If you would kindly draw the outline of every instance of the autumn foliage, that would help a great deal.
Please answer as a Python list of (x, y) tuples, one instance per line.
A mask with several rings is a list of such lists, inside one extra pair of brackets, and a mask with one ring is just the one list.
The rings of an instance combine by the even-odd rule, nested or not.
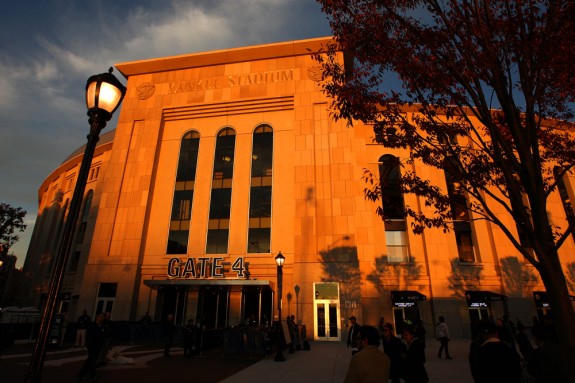
[[(552, 222), (547, 213), (550, 195), (557, 192), (557, 186), (564, 175), (572, 172), (575, 161), (574, 118), (575, 82), (572, 66), (575, 61), (575, 3), (570, 1), (388, 1), (319, 0), (330, 22), (334, 37), (333, 43), (314, 56), (324, 66), (324, 91), (333, 98), (333, 118), (373, 125), (376, 141), (385, 147), (409, 149), (410, 156), (402, 162), (402, 190), (421, 197), (435, 213), (426, 214), (408, 205), (404, 210), (416, 232), (431, 228), (449, 230), (452, 219), (452, 203), (443, 185), (435, 185), (405, 165), (417, 163), (445, 170), (466, 196), (467, 206), (474, 220), (487, 220), (502, 230), (517, 249), (537, 270), (547, 290), (561, 340), (571, 351), (575, 351), (575, 331), (569, 328), (575, 321), (575, 317), (558, 251), (565, 241), (571, 240), (575, 223), (568, 213), (563, 225)], [(376, 176), (366, 172), (366, 196), (374, 201), (381, 197), (380, 183)], [(508, 227), (495, 212), (503, 209), (512, 217), (517, 227)]]

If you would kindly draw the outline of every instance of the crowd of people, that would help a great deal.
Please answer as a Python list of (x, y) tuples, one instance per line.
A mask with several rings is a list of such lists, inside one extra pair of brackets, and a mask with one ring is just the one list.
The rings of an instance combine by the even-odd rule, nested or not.
[[(421, 321), (414, 324), (402, 324), (402, 340), (395, 335), (394, 326), (382, 318), (377, 327), (367, 325), (359, 326), (356, 316), (351, 316), (348, 332), (347, 345), (351, 348), (352, 356), (344, 383), (373, 382), (387, 382), (398, 383), (402, 380), (406, 383), (427, 383), (429, 379), (425, 366), (426, 361), (425, 348), (425, 329)], [(381, 344), (383, 351), (379, 350)]]
[[(550, 314), (540, 321), (535, 317), (530, 328), (518, 320), (514, 322), (506, 315), (494, 320), (481, 320), (473, 324), (468, 358), (471, 374), (475, 383), (518, 383), (528, 381), (538, 383), (547, 382), (551, 383), (567, 381), (566, 365), (563, 360), (565, 354), (559, 345)], [(413, 323), (402, 323), (397, 326), (402, 329), (396, 334), (394, 325), (381, 318), (377, 326), (360, 325), (354, 315), (349, 318), (347, 343), (352, 355), (345, 382), (355, 382), (428, 383), (429, 379), (425, 366), (426, 360), (426, 332), (421, 319)], [(111, 347), (112, 325), (110, 312), (100, 313), (92, 321), (85, 309), (75, 322), (77, 330), (74, 347), (86, 348), (88, 355), (78, 375), (79, 380), (91, 381), (97, 378), (96, 368), (109, 362), (107, 358)], [(189, 318), (187, 325), (182, 328), (184, 357), (189, 358), (201, 348), (198, 342), (201, 329)], [(444, 316), (439, 316), (435, 329), (435, 337), (439, 344), (437, 358), (453, 359), (449, 350), (450, 332)], [(301, 348), (302, 342), (295, 317), (287, 316), (287, 333), (284, 337), (286, 344), (279, 346), (288, 348), (290, 353)], [(169, 357), (176, 332), (174, 317), (171, 313), (165, 320), (162, 327), (164, 356)], [(138, 323), (138, 333), (143, 333), (145, 327), (151, 325), (151, 318), (147, 312)], [(256, 322), (246, 319), (247, 327)]]
[[(506, 315), (495, 320), (476, 321), (472, 327), (473, 338), (471, 342), (468, 357), (471, 374), (475, 383), (520, 383), (524, 382), (545, 383), (560, 383), (568, 381), (566, 365), (563, 358), (565, 354), (558, 344), (551, 317), (547, 315), (541, 323), (535, 317), (533, 325), (529, 328), (520, 321), (514, 322)], [(357, 382), (426, 383), (430, 380), (425, 368), (426, 358), (426, 333), (421, 321), (417, 321), (413, 324), (401, 323), (402, 331), (396, 336), (393, 325), (382, 318), (377, 327), (359, 325), (355, 316), (349, 318), (347, 344), (353, 354), (344, 383)], [(449, 350), (450, 332), (444, 316), (439, 316), (435, 329), (435, 337), (439, 344), (437, 358), (453, 359)]]
[(515, 323), (506, 315), (495, 320), (479, 321), (474, 324), (473, 332), (474, 338), (469, 349), (469, 361), (471, 372), (475, 383), (498, 382), (520, 383), (526, 381), (556, 383), (567, 382), (567, 366), (563, 358), (565, 354), (559, 345), (553, 324), (552, 318), (549, 314), (541, 321), (535, 316), (530, 331), (533, 340), (532, 344), (528, 334), (528, 328), (519, 320)]
[[(77, 319), (75, 323), (76, 331), (76, 335), (74, 343), (74, 348), (82, 348), (86, 350), (88, 355), (78, 374), (78, 381), (95, 381), (98, 377), (97, 368), (110, 363), (117, 364), (133, 364), (133, 359), (124, 357), (118, 353), (110, 352), (112, 348), (112, 327), (111, 312), (98, 313), (92, 320), (85, 309), (83, 312)], [(151, 318), (147, 312), (137, 324), (137, 332), (140, 337), (147, 331), (151, 324)]]

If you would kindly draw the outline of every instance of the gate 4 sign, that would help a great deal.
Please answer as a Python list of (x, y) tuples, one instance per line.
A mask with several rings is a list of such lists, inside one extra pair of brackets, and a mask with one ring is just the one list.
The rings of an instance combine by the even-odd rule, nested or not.
[[(199, 257), (197, 258), (191, 257), (186, 259), (174, 258), (170, 259), (167, 266), (167, 273), (170, 278), (225, 278), (224, 273), (229, 270), (224, 268), (231, 263), (227, 262), (224, 262), (224, 257)], [(231, 270), (236, 273), (236, 278), (244, 278), (245, 276), (246, 266), (244, 257), (238, 257), (231, 266)]]

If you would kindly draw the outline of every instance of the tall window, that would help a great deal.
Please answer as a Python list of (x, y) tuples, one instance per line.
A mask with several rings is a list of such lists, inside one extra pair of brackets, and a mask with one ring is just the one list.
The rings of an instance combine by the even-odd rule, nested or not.
[(252, 164), (250, 198), (249, 223), (247, 253), (270, 253), (271, 225), (272, 172), (273, 148), (273, 129), (268, 125), (260, 125), (255, 130), (253, 136)]
[(167, 254), (183, 254), (187, 253), (193, 196), (196, 172), (199, 143), (199, 134), (194, 131), (189, 131), (182, 138), (172, 207), (170, 227), (167, 249)]
[(83, 205), (79, 218), (79, 222), (75, 236), (75, 244), (76, 248), (72, 252), (68, 265), (68, 270), (71, 272), (75, 272), (77, 271), (81, 255), (81, 245), (83, 244), (86, 230), (89, 218), (89, 215), (93, 198), (93, 190), (89, 190), (86, 194), (84, 198)]
[(206, 252), (208, 254), (222, 254), (227, 253), (228, 243), (231, 200), (233, 169), (235, 145), (235, 131), (228, 127), (220, 131), (217, 138), (214, 160), (213, 174), (208, 229)]
[[(563, 169), (560, 167), (554, 167), (554, 175), (562, 203), (566, 216), (567, 220), (570, 226), (575, 226), (575, 213), (573, 208), (573, 204), (565, 181), (562, 175)], [(572, 230), (572, 235), (575, 240), (575, 232)]]
[(447, 187), (451, 205), (451, 209), (454, 223), (454, 231), (458, 248), (459, 260), (463, 262), (475, 262), (475, 257), (472, 226), (470, 220), (466, 196), (464, 191), (461, 186), (448, 171), (449, 167), (447, 163), (445, 167), (446, 169), (445, 174)]
[(404, 208), (404, 203), (403, 194), (401, 190), (399, 159), (391, 155), (385, 155), (379, 158), (379, 173), (381, 185), (382, 201), (385, 224), (385, 232), (387, 248), (387, 258), (388, 262), (409, 262), (409, 255)]
[(94, 313), (106, 313), (108, 312), (113, 313), (113, 308), (116, 295), (117, 291), (117, 283), (100, 283), (98, 290), (98, 296), (97, 298)]

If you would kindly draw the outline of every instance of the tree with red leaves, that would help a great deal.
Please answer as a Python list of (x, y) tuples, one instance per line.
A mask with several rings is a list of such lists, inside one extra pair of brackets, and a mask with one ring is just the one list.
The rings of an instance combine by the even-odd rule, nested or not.
[(15, 230), (22, 232), (25, 230), (26, 226), (24, 223), (24, 218), (26, 214), (26, 211), (19, 207), (15, 208), (5, 203), (0, 203), (0, 255), (7, 255), (10, 248), (19, 240), (19, 236), (15, 234)]
[[(575, 78), (572, 68), (575, 57), (575, 3), (571, 1), (456, 1), (318, 0), (329, 19), (334, 36), (333, 43), (314, 56), (323, 66), (324, 90), (333, 100), (333, 118), (359, 122), (373, 125), (376, 142), (386, 147), (409, 149), (409, 156), (403, 164), (422, 164), (446, 171), (464, 199), (451, 198), (444, 185), (436, 185), (413, 170), (414, 166), (402, 166), (401, 182), (403, 192), (416, 194), (433, 210), (431, 215), (406, 205), (405, 211), (416, 234), (433, 227), (450, 230), (453, 219), (453, 203), (464, 202), (472, 220), (486, 220), (500, 229), (523, 257), (537, 270), (546, 288), (560, 340), (569, 350), (570, 365), (575, 366), (575, 317), (558, 249), (574, 234), (575, 222), (570, 206), (562, 227), (548, 217), (549, 200), (566, 174), (571, 174), (575, 163), (575, 140), (572, 134), (575, 93)], [(381, 199), (381, 184), (375, 175), (366, 172), (366, 197), (373, 200)], [(498, 213), (503, 209), (513, 218), (517, 228), (510, 228)], [(402, 86), (392, 87), (399, 81)]]

